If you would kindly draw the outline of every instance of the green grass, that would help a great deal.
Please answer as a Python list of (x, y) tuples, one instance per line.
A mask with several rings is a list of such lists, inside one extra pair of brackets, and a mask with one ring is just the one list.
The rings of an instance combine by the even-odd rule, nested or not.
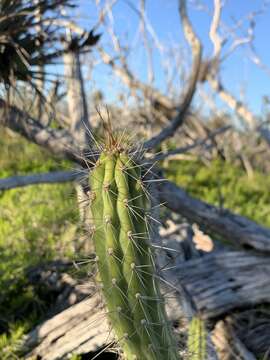
[(71, 166), (69, 162), (65, 160), (61, 160), (51, 155), (51, 154), (40, 147), (21, 138), (8, 132), (1, 128), (0, 147), (1, 150), (0, 155), (0, 177), (6, 177), (16, 175), (24, 175), (26, 174), (50, 171), (68, 168)]
[[(17, 340), (43, 317), (49, 304), (36, 293), (25, 277), (25, 268), (53, 258), (66, 257), (74, 258), (74, 241), (76, 240), (78, 219), (77, 202), (72, 183), (66, 184), (48, 184), (31, 186), (0, 192), (0, 318), (0, 359), (12, 358)], [(19, 137), (14, 137), (4, 133), (0, 141), (0, 177), (47, 171), (70, 167), (67, 161), (61, 161), (52, 157), (45, 151), (34, 145), (27, 142)]]
[(263, 225), (270, 227), (270, 176), (255, 170), (254, 177), (250, 179), (242, 168), (236, 165), (230, 164), (220, 160), (215, 160), (209, 166), (205, 166), (201, 161), (171, 161), (169, 168), (165, 170), (165, 174), (170, 180), (174, 181), (179, 185), (188, 191), (191, 195), (215, 205), (230, 209), (234, 212), (247, 217)]

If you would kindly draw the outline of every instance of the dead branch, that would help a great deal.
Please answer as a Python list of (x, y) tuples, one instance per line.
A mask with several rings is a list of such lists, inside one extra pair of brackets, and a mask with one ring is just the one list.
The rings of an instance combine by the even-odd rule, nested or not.
[[(270, 141), (269, 130), (262, 126), (258, 126), (258, 122), (255, 115), (240, 101), (234, 96), (226, 89), (225, 89), (223, 84), (218, 73), (219, 63), (224, 59), (221, 59), (221, 54), (222, 46), (225, 42), (218, 34), (221, 12), (223, 5), (221, 0), (215, 0), (214, 7), (214, 13), (212, 21), (210, 28), (209, 36), (213, 44), (214, 50), (210, 68), (205, 78), (208, 82), (211, 87), (230, 108), (239, 116), (246, 122), (250, 129), (254, 129), (260, 133), (270, 145)], [(238, 42), (234, 43), (230, 53), (235, 50), (235, 48), (247, 42), (250, 43), (253, 39), (253, 32), (255, 24), (253, 20), (250, 25), (249, 36), (245, 39), (238, 39)]]
[(194, 31), (192, 26), (188, 18), (186, 8), (186, 0), (179, 0), (179, 11), (180, 15), (185, 36), (191, 48), (192, 52), (193, 62), (190, 76), (187, 87), (184, 91), (183, 98), (179, 107), (178, 113), (176, 117), (172, 120), (169, 126), (165, 128), (157, 135), (153, 137), (149, 140), (144, 143), (144, 148), (149, 149), (154, 148), (166, 139), (173, 136), (178, 128), (183, 124), (185, 116), (188, 110), (195, 92), (201, 66), (202, 48), (201, 44), (197, 36)]
[(219, 21), (220, 21), (221, 11), (223, 5), (221, 1), (222, 0), (214, 0), (214, 12), (210, 29), (209, 34), (209, 36), (214, 46), (213, 54), (213, 58), (217, 58), (221, 55), (220, 54), (222, 47), (222, 41), (218, 33)]
[(243, 118), (252, 130), (256, 125), (257, 121), (255, 115), (249, 110), (247, 108), (242, 102), (237, 100), (229, 91), (225, 89), (221, 82), (221, 80), (216, 77), (210, 76), (208, 76), (207, 79), (210, 85), (213, 89), (228, 106), (238, 115), (242, 118)]
[(151, 100), (151, 102), (159, 104), (162, 107), (168, 110), (171, 110), (175, 108), (174, 104), (168, 97), (163, 95), (156, 89), (147, 84), (144, 83), (137, 78), (135, 76), (125, 63), (125, 66), (121, 66), (116, 63), (116, 60), (101, 48), (99, 48), (99, 53), (103, 62), (111, 67), (114, 71), (114, 72), (131, 91), (140, 90), (143, 94), (145, 98)]
[(79, 180), (79, 178), (83, 176), (82, 172), (76, 171), (54, 171), (56, 172), (41, 173), (23, 176), (15, 176), (3, 179), (0, 179), (0, 190), (4, 190), (13, 189), (13, 188), (27, 186), (35, 184), (54, 183), (59, 183), (68, 182), (72, 181)]
[(58, 156), (66, 157), (73, 160), (77, 158), (75, 154), (79, 153), (77, 146), (75, 145), (73, 137), (65, 130), (52, 129), (44, 126), (37, 120), (33, 118), (27, 113), (14, 106), (9, 106), (0, 98), (0, 124), (20, 134), (29, 140), (49, 150), (54, 154)]
[(148, 78), (148, 83), (153, 86), (154, 80), (153, 61), (153, 56), (152, 52), (153, 52), (148, 40), (146, 29), (146, 23), (145, 4), (145, 0), (140, 0), (140, 7), (141, 27), (141, 32), (147, 57)]
[[(134, 93), (138, 90), (143, 94), (144, 99), (148, 100), (152, 104), (154, 108), (161, 109), (166, 113), (170, 112), (175, 108), (173, 101), (166, 96), (165, 96), (157, 89), (153, 87), (152, 80), (148, 85), (137, 78), (128, 65), (127, 56), (128, 52), (127, 49), (122, 46), (114, 30), (114, 21), (112, 11), (113, 1), (112, 4), (105, 2), (105, 11), (102, 7), (100, 11), (100, 20), (106, 28), (110, 36), (115, 56), (109, 54), (101, 47), (98, 48), (100, 56), (103, 62), (108, 65), (113, 69), (115, 75), (119, 77), (124, 84)], [(140, 19), (140, 30), (142, 34), (147, 55), (149, 68), (148, 67), (150, 80), (153, 79), (154, 74), (153, 74), (151, 61), (151, 50), (147, 38), (146, 27), (154, 39), (156, 45), (159, 43), (151, 27), (147, 21), (144, 6), (144, 1), (141, 1), (139, 11), (136, 7), (129, 4), (139, 17)], [(105, 13), (106, 13), (109, 20), (109, 24), (107, 24)]]
[(222, 85), (221, 80), (212, 76), (207, 77), (208, 82), (213, 89), (228, 106), (239, 116), (247, 123), (250, 128), (258, 131), (266, 141), (270, 145), (270, 131), (262, 125), (258, 125), (258, 122), (255, 115), (240, 101), (239, 101)]
[(169, 157), (179, 154), (182, 154), (190, 151), (194, 149), (194, 148), (201, 147), (205, 146), (208, 142), (212, 140), (217, 136), (231, 129), (231, 126), (228, 125), (221, 128), (215, 130), (211, 132), (208, 136), (203, 139), (199, 139), (195, 141), (191, 144), (180, 148), (169, 151), (165, 153), (161, 153), (157, 155), (153, 158), (153, 161), (160, 161), (168, 158)]

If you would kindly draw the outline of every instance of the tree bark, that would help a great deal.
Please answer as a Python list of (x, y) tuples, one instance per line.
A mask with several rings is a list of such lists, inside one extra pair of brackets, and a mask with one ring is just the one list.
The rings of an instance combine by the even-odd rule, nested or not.
[(70, 182), (71, 181), (78, 180), (83, 175), (78, 171), (56, 171), (54, 172), (42, 173), (23, 176), (14, 176), (4, 179), (0, 179), (0, 190), (6, 190), (18, 187), (26, 186), (35, 184), (54, 183)]
[(80, 56), (79, 52), (75, 51), (69, 51), (64, 56), (64, 62), (65, 72), (67, 84), (67, 97), (70, 121), (70, 131), (73, 137), (78, 145), (84, 148), (89, 146), (89, 133), (91, 130), (89, 119), (88, 110), (83, 77), (81, 69), (81, 65)]
[(30, 141), (45, 148), (54, 154), (60, 157), (65, 157), (77, 162), (78, 162), (78, 157), (79, 151), (71, 134), (65, 130), (53, 129), (45, 126), (25, 112), (14, 106), (9, 106), (0, 98), (0, 124), (18, 133)]
[(269, 257), (246, 252), (231, 251), (227, 252), (223, 252), (211, 253), (200, 258), (182, 264), (176, 265), (175, 269), (180, 283), (191, 297), (196, 310), (204, 319), (211, 319), (226, 315), (233, 310), (251, 307), (261, 304), (266, 303), (270, 304), (270, 266)]

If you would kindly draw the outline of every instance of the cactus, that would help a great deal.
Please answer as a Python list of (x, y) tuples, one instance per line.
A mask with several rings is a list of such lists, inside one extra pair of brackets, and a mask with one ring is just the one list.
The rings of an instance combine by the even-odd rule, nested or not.
[(108, 312), (109, 319), (126, 360), (174, 360), (179, 359), (175, 340), (166, 316), (163, 298), (160, 293), (149, 237), (148, 225), (146, 219), (149, 203), (141, 173), (141, 166), (120, 146), (120, 142), (111, 136), (94, 167), (90, 177), (91, 197), (91, 210), (93, 218), (93, 227), (92, 232), (96, 253), (96, 260), (99, 272), (97, 280), (101, 286)]
[(188, 341), (188, 359), (193, 360), (204, 360), (207, 358), (206, 343), (206, 332), (205, 328), (204, 321), (197, 316), (194, 316), (189, 324)]

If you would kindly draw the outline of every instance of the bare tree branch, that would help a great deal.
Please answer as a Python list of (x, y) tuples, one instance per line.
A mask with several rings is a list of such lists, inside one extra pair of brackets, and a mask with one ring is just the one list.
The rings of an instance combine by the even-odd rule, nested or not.
[[(222, 7), (222, 3), (221, 0), (215, 0), (214, 5), (214, 14), (210, 28), (209, 36), (213, 44), (214, 48), (213, 57), (211, 67), (206, 77), (205, 77), (212, 88), (229, 107), (239, 116), (246, 122), (251, 129), (256, 129), (270, 145), (270, 139), (269, 130), (262, 126), (258, 126), (258, 122), (255, 115), (240, 101), (237, 100), (228, 90), (224, 88), (218, 73), (218, 65), (221, 60), (220, 58), (221, 54), (222, 44), (222, 40), (218, 33), (219, 26)], [(251, 21), (248, 37), (239, 41), (234, 43), (232, 51), (240, 44), (252, 41), (253, 37), (253, 33), (255, 24), (254, 21)]]
[(54, 183), (59, 183), (72, 181), (77, 180), (83, 176), (77, 171), (56, 171), (54, 172), (42, 173), (34, 174), (23, 176), (14, 176), (2, 179), (0, 179), (0, 190), (6, 190), (18, 187), (21, 187), (35, 184)]
[(145, 11), (146, 13), (145, 4), (145, 0), (140, 0), (140, 7), (141, 27), (141, 31), (143, 39), (144, 45), (146, 51), (147, 59), (148, 77), (148, 81), (151, 86), (154, 82), (153, 60), (153, 52), (148, 40), (146, 29), (146, 16)]
[(222, 41), (218, 33), (218, 29), (220, 20), (222, 5), (223, 7), (221, 0), (214, 0), (214, 12), (210, 29), (209, 35), (212, 42), (214, 46), (213, 54), (213, 58), (219, 58), (222, 47)]
[(222, 127), (215, 130), (211, 132), (208, 136), (203, 139), (199, 139), (195, 141), (191, 144), (180, 148), (169, 151), (165, 153), (161, 153), (155, 156), (153, 160), (154, 161), (158, 161), (163, 160), (171, 156), (185, 153), (195, 148), (206, 145), (208, 141), (213, 139), (217, 136), (231, 129), (231, 126), (227, 125), (227, 126)]
[(114, 72), (123, 82), (131, 90), (139, 90), (143, 92), (144, 97), (158, 103), (165, 108), (171, 110), (175, 107), (172, 101), (168, 97), (163, 95), (159, 91), (137, 79), (128, 67), (128, 65), (122, 66), (118, 65), (113, 57), (108, 54), (104, 49), (99, 48), (99, 53), (103, 62), (111, 67), (114, 71)]
[(262, 69), (269, 77), (270, 75), (270, 70), (269, 66), (265, 65), (262, 61), (261, 59), (256, 52), (254, 44), (250, 43), (249, 56), (250, 60), (256, 65)]
[(185, 116), (188, 110), (195, 92), (201, 66), (202, 48), (200, 41), (195, 33), (191, 24), (188, 18), (186, 7), (186, 0), (179, 0), (179, 11), (180, 15), (185, 36), (190, 46), (192, 51), (193, 61), (190, 78), (186, 89), (184, 92), (183, 99), (179, 107), (178, 114), (172, 121), (169, 126), (163, 129), (160, 133), (144, 143), (144, 148), (149, 149), (154, 148), (166, 139), (173, 136), (176, 130), (183, 124)]
[(257, 121), (255, 116), (242, 102), (237, 100), (229, 91), (225, 89), (221, 82), (217, 77), (209, 76), (208, 75), (207, 79), (210, 85), (225, 103), (239, 116), (244, 119), (251, 129), (255, 129)]
[[(157, 103), (162, 108), (166, 110), (172, 110), (174, 106), (173, 102), (166, 96), (152, 86), (152, 82), (150, 80), (150, 84), (146, 84), (142, 81), (133, 73), (129, 67), (127, 59), (128, 52), (126, 48), (122, 46), (117, 35), (116, 34), (114, 28), (114, 20), (112, 12), (112, 4), (105, 2), (106, 11), (102, 8), (100, 11), (101, 21), (104, 25), (109, 33), (115, 54), (115, 57), (109, 54), (100, 46), (99, 51), (102, 61), (113, 69), (114, 72), (129, 89), (134, 92), (137, 90), (141, 91), (145, 99), (149, 100), (153, 104)], [(139, 11), (136, 7), (129, 4), (140, 18), (140, 31), (142, 34), (147, 55), (149, 68), (149, 74), (151, 80), (154, 76), (152, 68), (151, 49), (148, 43), (146, 28), (151, 34), (157, 47), (159, 48), (159, 44), (152, 29), (147, 20), (144, 5), (144, 0), (140, 1), (140, 7)], [(106, 13), (109, 20), (109, 24), (107, 24), (105, 13)]]
[(0, 98), (0, 125), (3, 125), (20, 134), (29, 140), (49, 150), (54, 154), (61, 157), (66, 157), (72, 160), (78, 161), (78, 159), (75, 155), (79, 153), (79, 150), (70, 134), (65, 130), (58, 130), (43, 126), (40, 122), (30, 116), (30, 115), (14, 106), (9, 106)]

